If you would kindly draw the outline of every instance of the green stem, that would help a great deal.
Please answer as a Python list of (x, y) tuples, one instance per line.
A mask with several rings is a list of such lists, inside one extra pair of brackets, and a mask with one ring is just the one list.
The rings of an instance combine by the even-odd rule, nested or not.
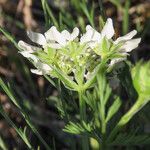
[(97, 77), (98, 86), (99, 94), (99, 108), (98, 106), (99, 110), (100, 117), (101, 127), (102, 139), (101, 144), (101, 148), (102, 150), (106, 149), (106, 120), (105, 107), (104, 94), (106, 81), (105, 72), (106, 72), (105, 68), (101, 68), (99, 71), (99, 75)]
[[(82, 91), (77, 92), (79, 93), (79, 102), (80, 112), (81, 122), (84, 121), (86, 121), (87, 117), (86, 119), (86, 105), (84, 99), (83, 100), (84, 91), (80, 90)], [(82, 140), (82, 150), (89, 150), (89, 143), (88, 136), (87, 135), (83, 135)]]
[(129, 110), (126, 114), (122, 116), (122, 117), (116, 126), (112, 131), (109, 136), (107, 141), (108, 143), (112, 141), (115, 137), (119, 130), (125, 126), (137, 112), (149, 101), (144, 101), (146, 100), (142, 97), (139, 97), (137, 101), (135, 103)]
[(83, 93), (81, 92), (79, 92), (79, 101), (80, 109), (80, 113), (81, 121), (85, 121), (86, 119), (86, 114), (85, 105), (85, 101), (83, 99)]
[(100, 104), (99, 110), (101, 119), (101, 130), (102, 136), (101, 149), (104, 150), (106, 147), (105, 138), (106, 140), (106, 127), (105, 114), (105, 107), (103, 99), (101, 99)]

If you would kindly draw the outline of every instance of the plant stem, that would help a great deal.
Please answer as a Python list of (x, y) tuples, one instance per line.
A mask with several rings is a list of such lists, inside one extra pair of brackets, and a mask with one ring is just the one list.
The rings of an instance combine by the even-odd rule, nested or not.
[[(83, 100), (84, 91), (80, 90), (82, 91), (77, 92), (79, 93), (79, 102), (80, 112), (81, 122), (84, 121), (86, 121), (87, 117), (86, 119), (86, 105), (84, 99)], [(89, 145), (88, 136), (87, 135), (83, 135), (82, 140), (82, 150), (89, 150)]]
[(98, 105), (100, 117), (101, 127), (102, 138), (101, 147), (102, 150), (105, 150), (106, 146), (106, 120), (105, 107), (104, 94), (106, 81), (105, 72), (105, 68), (101, 68), (99, 72), (99, 76), (97, 76), (98, 85), (99, 95), (99, 101)]
[(106, 136), (105, 138), (106, 134), (105, 136), (106, 132), (106, 128), (105, 115), (105, 108), (104, 103), (102, 98), (101, 100), (99, 110), (100, 111), (101, 121), (102, 126), (101, 126), (102, 140), (101, 145), (101, 149), (104, 150), (106, 146), (105, 147), (105, 142)]

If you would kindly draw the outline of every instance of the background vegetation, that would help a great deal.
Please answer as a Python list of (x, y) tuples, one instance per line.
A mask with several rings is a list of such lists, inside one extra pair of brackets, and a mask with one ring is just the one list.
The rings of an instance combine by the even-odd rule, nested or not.
[[(21, 39), (29, 42), (26, 33), (27, 28), (39, 32), (44, 32), (54, 24), (59, 30), (68, 29), (72, 30), (76, 25), (81, 29), (79, 30), (85, 31), (85, 25), (90, 24), (98, 30), (102, 28), (101, 20), (110, 17), (113, 19), (116, 33), (116, 37), (125, 34), (133, 29), (138, 31), (138, 37), (142, 37), (142, 41), (139, 47), (133, 51), (129, 59), (135, 64), (137, 62), (141, 59), (145, 61), (150, 59), (150, 0), (78, 0), (4, 0), (0, 0), (0, 25), (5, 30), (0, 29), (0, 76), (4, 81), (0, 80), (1, 87), (0, 90), (0, 99), (3, 109), (0, 106), (0, 147), (5, 150), (10, 149), (15, 149), (20, 150), (27, 149), (27, 145), (32, 149), (32, 145), (37, 148), (40, 144), (40, 149), (61, 149), (73, 149), (75, 142), (72, 142), (71, 138), (76, 139), (76, 143), (78, 143), (78, 137), (66, 134), (62, 130), (64, 123), (59, 115), (61, 112), (61, 103), (57, 100), (63, 98), (67, 102), (67, 106), (73, 116), (77, 113), (72, 111), (70, 103), (73, 103), (75, 98), (71, 101), (69, 101), (68, 96), (59, 94), (59, 93), (44, 77), (35, 75), (30, 72), (31, 64), (22, 57), (18, 52), (16, 43)], [(137, 115), (133, 119), (127, 128), (123, 129), (128, 133), (133, 133), (138, 125), (138, 133), (143, 132), (150, 134), (150, 103)], [(126, 102), (123, 111), (124, 113), (133, 102), (132, 96), (127, 94), (128, 89), (125, 89), (123, 84), (118, 90), (114, 86), (114, 91), (119, 92), (122, 98)], [(128, 143), (126, 149), (149, 149), (147, 142), (144, 147), (139, 144), (132, 147), (132, 143)], [(124, 149), (125, 142), (123, 138), (121, 147), (117, 147), (117, 149)], [(6, 86), (4, 83), (10, 83)], [(56, 104), (59, 109), (56, 109)], [(127, 136), (126, 139), (131, 138)], [(14, 37), (9, 36), (10, 34)], [(131, 88), (129, 84), (129, 89)]]

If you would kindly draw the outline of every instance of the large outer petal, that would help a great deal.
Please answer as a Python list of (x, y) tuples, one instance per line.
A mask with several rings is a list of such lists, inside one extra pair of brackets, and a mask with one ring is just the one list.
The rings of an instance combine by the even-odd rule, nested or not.
[(31, 69), (31, 71), (32, 73), (40, 75), (49, 74), (51, 70), (52, 70), (50, 66), (39, 61), (38, 62), (34, 62), (34, 64), (37, 69)]
[(76, 26), (73, 30), (73, 32), (71, 33), (69, 41), (73, 41), (76, 37), (77, 39), (77, 37), (79, 34), (79, 30)]
[(112, 59), (109, 65), (109, 67), (116, 65), (115, 64), (120, 62), (126, 60), (126, 57), (122, 58), (116, 58)]
[(57, 28), (54, 26), (52, 26), (48, 31), (44, 33), (44, 34), (46, 38), (47, 42), (50, 41), (56, 41), (55, 35), (53, 31)]
[(24, 57), (34, 60), (32, 61), (36, 63), (40, 60), (36, 57), (36, 56), (32, 54), (28, 51), (22, 51), (18, 53), (22, 54)]
[(63, 30), (61, 33), (61, 34), (66, 40), (70, 40), (71, 35), (67, 30)]
[(138, 33), (136, 32), (138, 31), (134, 30), (125, 35), (121, 37), (117, 38), (117, 40), (113, 43), (116, 44), (117, 44), (122, 41), (126, 41), (131, 39)]
[(46, 43), (46, 41), (45, 36), (40, 33), (38, 33), (31, 31), (27, 31), (27, 34), (31, 41), (40, 45), (45, 45)]
[(30, 51), (30, 53), (35, 52), (33, 51), (37, 51), (41, 48), (33, 46), (23, 41), (19, 41), (18, 44), (19, 48), (25, 51)]
[(124, 44), (120, 49), (121, 49), (121, 51), (125, 52), (129, 52), (138, 47), (139, 43), (141, 42), (141, 38), (136, 38), (138, 39), (133, 39), (126, 42)]
[(57, 30), (55, 26), (51, 27), (45, 34), (45, 35), (47, 42), (55, 41), (56, 42), (62, 46), (65, 46), (66, 44), (66, 39), (64, 39), (60, 32)]
[(89, 25), (87, 25), (86, 28), (86, 33), (84, 34), (83, 35), (80, 39), (81, 44), (82, 43), (91, 42), (96, 42), (96, 43), (100, 42), (101, 38), (101, 34), (94, 29)]
[(43, 72), (41, 70), (37, 69), (30, 69), (31, 72), (38, 75), (43, 75)]
[(102, 37), (106, 37), (107, 39), (111, 39), (113, 36), (115, 32), (114, 30), (113, 23), (111, 18), (108, 18), (103, 29), (101, 33)]

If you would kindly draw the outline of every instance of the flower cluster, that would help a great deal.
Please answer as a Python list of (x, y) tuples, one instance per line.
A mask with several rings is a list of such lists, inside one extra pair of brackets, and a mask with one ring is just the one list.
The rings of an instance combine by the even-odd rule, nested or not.
[(31, 69), (32, 72), (40, 75), (45, 74), (52, 75), (50, 76), (59, 78), (57, 71), (61, 72), (61, 73), (73, 80), (76, 80), (77, 83), (82, 82), (90, 78), (98, 65), (104, 60), (108, 60), (106, 62), (108, 66), (112, 66), (116, 63), (121, 61), (125, 59), (129, 52), (137, 47), (141, 40), (140, 38), (132, 39), (136, 34), (137, 32), (135, 29), (126, 35), (113, 40), (113, 37), (115, 33), (112, 21), (110, 18), (108, 18), (100, 34), (99, 32), (98, 32), (89, 25), (86, 26), (86, 32), (82, 35), (79, 34), (79, 30), (77, 27), (73, 29), (73, 33), (69, 33), (66, 29), (60, 32), (53, 26), (44, 34), (37, 33), (30, 31), (26, 32), (31, 41), (39, 45), (40, 46), (33, 46), (26, 43), (22, 41), (19, 41), (18, 45), (22, 51), (20, 51), (21, 54), (32, 62), (37, 69)]

